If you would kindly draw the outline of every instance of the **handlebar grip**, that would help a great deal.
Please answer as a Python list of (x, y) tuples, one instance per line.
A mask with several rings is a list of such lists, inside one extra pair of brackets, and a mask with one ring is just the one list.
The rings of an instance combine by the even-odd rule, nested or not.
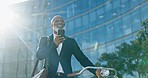
[(67, 74), (68, 77), (72, 77), (77, 75), (74, 73), (70, 74)]

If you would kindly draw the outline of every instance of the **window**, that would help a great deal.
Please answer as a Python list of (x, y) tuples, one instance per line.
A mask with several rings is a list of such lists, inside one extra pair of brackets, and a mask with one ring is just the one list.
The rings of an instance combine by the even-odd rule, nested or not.
[(46, 28), (46, 30), (47, 32), (46, 31), (47, 35), (53, 34), (52, 33), (52, 28), (48, 28), (50, 27)]
[[(1, 36), (0, 42), (1, 44), (0, 45), (0, 49), (5, 48), (5, 42), (3, 37)], [(0, 50), (0, 52), (1, 52), (1, 51)], [(1, 59), (0, 58), (0, 60), (1, 60)]]
[(94, 11), (89, 14), (90, 20), (90, 24), (91, 26), (95, 26), (96, 24), (96, 11)]
[(38, 21), (38, 23), (39, 27), (43, 27), (44, 23), (43, 25), (43, 16), (39, 16)]
[(82, 49), (85, 49), (90, 47), (90, 36), (88, 31), (86, 34), (85, 32), (82, 36), (81, 34), (82, 38), (81, 37), (82, 40)]
[(110, 53), (115, 51), (115, 47), (114, 43), (111, 43), (106, 45), (107, 51), (107, 53)]
[(139, 4), (139, 0), (129, 0), (130, 2), (130, 8), (132, 8), (138, 5)]
[(108, 52), (106, 50), (106, 45), (100, 45), (98, 51), (99, 49), (99, 52), (100, 54)]
[(81, 35), (77, 35), (76, 37), (75, 35), (75, 39), (78, 44), (81, 49), (82, 47), (82, 40), (83, 42), (82, 37)]
[(101, 44), (105, 43), (105, 41), (106, 35), (105, 37), (106, 33), (106, 27), (104, 26), (102, 26), (97, 29), (98, 30), (97, 33), (98, 36), (97, 39), (100, 45)]
[(89, 2), (85, 0), (77, 0), (82, 2), (81, 3), (80, 6), (81, 4), (81, 12), (84, 12), (88, 10), (89, 8), (89, 3), (88, 5)]
[(81, 17), (79, 17), (75, 19), (75, 31), (77, 32), (81, 31), (82, 27), (81, 21)]
[(90, 33), (90, 42), (91, 44), (89, 45), (94, 46), (96, 45), (97, 47), (99, 37), (98, 36), (98, 29), (94, 29), (96, 30), (92, 30)]
[(123, 13), (129, 10), (130, 9), (129, 4), (129, 0), (121, 0), (121, 7), (122, 13)]
[(126, 16), (122, 19), (123, 27), (123, 35), (126, 35), (131, 33), (131, 16), (129, 15), (127, 16)]
[(114, 38), (116, 39), (122, 37), (123, 33), (122, 24), (120, 19), (116, 19), (118, 20), (115, 20), (114, 25)]
[(73, 71), (77, 71), (83, 68), (82, 67), (81, 65), (73, 55), (72, 57), (71, 60), (72, 58), (71, 63), (73, 64), (71, 64), (73, 68)]
[(81, 11), (81, 5), (80, 1), (77, 0), (75, 3), (74, 8), (75, 6), (75, 13), (76, 15), (81, 13), (82, 9)]
[(39, 5), (40, 3), (39, 8), (40, 6), (40, 12), (43, 12), (46, 7), (45, 8), (46, 2), (42, 0), (40, 0)]
[(101, 4), (105, 1), (103, 0), (95, 0), (96, 4), (97, 5)]
[[(67, 6), (63, 7), (62, 7), (54, 10), (54, 15), (61, 15), (63, 18), (64, 19), (68, 18), (67, 15), (68, 17), (67, 12)], [(73, 14), (73, 12), (70, 13)]]
[(69, 21), (67, 25), (68, 33), (69, 34), (73, 34), (74, 32), (74, 21)]
[(35, 2), (33, 8), (34, 13), (40, 12), (39, 11), (40, 6), (39, 8), (40, 5), (39, 2)]
[(92, 8), (96, 6), (96, 4), (97, 0), (89, 0), (88, 3), (89, 1), (88, 5), (89, 3), (89, 8)]
[(132, 12), (131, 16), (132, 14), (132, 24), (133, 32), (139, 30), (141, 27), (140, 18), (140, 14), (139, 10), (135, 10), (137, 11)]
[(148, 19), (148, 10), (147, 12), (148, 8), (148, 5), (147, 7), (148, 3), (148, 2), (144, 4), (141, 8), (142, 21), (144, 21), (147, 17)]
[(107, 21), (111, 19), (112, 17), (112, 6), (111, 2), (107, 2), (109, 3), (106, 3), (105, 8), (105, 21)]
[(72, 5), (67, 6), (67, 18), (68, 18), (72, 16), (74, 16), (75, 10), (75, 4), (70, 4)]
[(89, 27), (89, 19), (88, 14), (87, 14), (83, 16), (82, 19), (82, 29), (85, 29)]
[(38, 28), (36, 27), (37, 25), (37, 21), (38, 23), (37, 18), (38, 17), (32, 17), (32, 23), (33, 27), (31, 28)]
[(140, 3), (144, 2), (146, 0), (140, 0)]
[(56, 7), (60, 6), (66, 3), (68, 1), (66, 0), (54, 0), (53, 2)]
[(99, 7), (101, 8), (97, 9), (97, 20), (98, 18), (97, 23), (98, 24), (102, 24), (104, 21), (104, 7)]
[(113, 0), (113, 14), (112, 12), (113, 17), (115, 17), (121, 14), (121, 7), (120, 0)]
[(114, 32), (113, 34), (114, 29), (113, 24), (109, 24), (107, 25), (106, 26), (106, 42), (108, 42), (114, 39)]

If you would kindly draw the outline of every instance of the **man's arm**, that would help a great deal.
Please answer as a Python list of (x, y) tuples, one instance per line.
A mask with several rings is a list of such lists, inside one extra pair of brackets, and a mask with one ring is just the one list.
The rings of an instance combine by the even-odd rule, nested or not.
[[(52, 50), (57, 47), (54, 42), (49, 42), (49, 45), (47, 45), (47, 43), (48, 37), (41, 37), (40, 42), (39, 40), (39, 45), (38, 46), (36, 55), (39, 60), (41, 60), (45, 58), (51, 53), (52, 53)], [(50, 40), (49, 39), (49, 41), (50, 41)]]
[[(80, 63), (81, 65), (85, 67), (88, 66), (94, 66), (92, 62), (88, 59), (80, 49), (78, 45), (74, 39), (73, 39), (72, 43), (73, 41), (73, 47), (72, 45), (73, 49), (73, 53), (76, 58)], [(96, 70), (94, 69), (89, 69), (90, 73), (91, 71), (95, 76), (96, 74)]]

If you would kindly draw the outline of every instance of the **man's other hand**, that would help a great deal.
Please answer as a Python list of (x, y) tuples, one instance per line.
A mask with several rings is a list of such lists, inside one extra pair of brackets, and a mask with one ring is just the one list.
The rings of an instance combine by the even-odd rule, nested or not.
[(100, 70), (96, 70), (96, 76), (99, 78), (101, 78)]

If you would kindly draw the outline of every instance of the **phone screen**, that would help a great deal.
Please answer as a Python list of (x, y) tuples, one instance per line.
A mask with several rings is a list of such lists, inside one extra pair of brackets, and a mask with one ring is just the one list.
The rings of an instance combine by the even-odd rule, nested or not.
[(66, 30), (61, 29), (63, 30), (58, 30), (58, 35), (62, 35), (60, 36), (64, 37), (65, 31)]

